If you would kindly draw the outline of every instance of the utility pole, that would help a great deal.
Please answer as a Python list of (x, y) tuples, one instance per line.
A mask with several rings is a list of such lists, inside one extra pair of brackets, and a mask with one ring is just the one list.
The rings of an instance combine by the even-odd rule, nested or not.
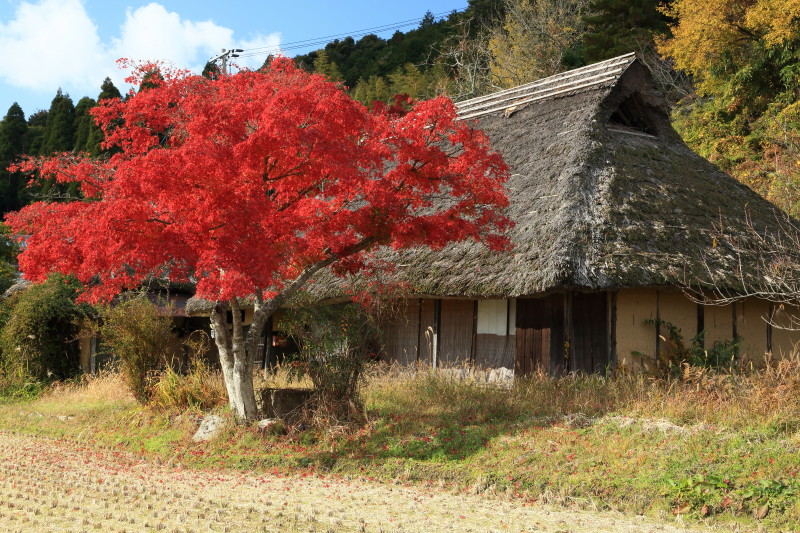
[(229, 58), (234, 58), (239, 57), (238, 53), (243, 51), (243, 49), (233, 49), (229, 50), (222, 48), (221, 54), (211, 59), (212, 62), (217, 62), (215, 61), (221, 60), (222, 66), (221, 70), (224, 75), (230, 74), (228, 68), (228, 62)]

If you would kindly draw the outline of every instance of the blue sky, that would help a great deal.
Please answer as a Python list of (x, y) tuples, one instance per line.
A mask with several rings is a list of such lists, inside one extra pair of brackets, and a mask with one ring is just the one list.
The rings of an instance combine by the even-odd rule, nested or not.
[[(413, 20), (403, 31), (411, 30), (428, 10), (443, 16), (452, 11), (466, 8), (468, 0), (405, 0), (401, 2), (345, 1), (230, 0), (213, 2), (205, 0), (161, 0), (156, 2), (131, 0), (0, 0), (0, 117), (15, 100), (20, 104), (27, 116), (38, 109), (47, 109), (59, 86), (76, 101), (84, 96), (96, 97), (103, 79), (108, 75), (124, 93), (128, 88), (123, 81), (125, 73), (117, 68), (115, 60), (120, 57), (143, 60), (156, 59), (169, 61), (178, 67), (199, 71), (208, 59), (224, 48), (241, 48), (251, 52), (237, 61), (247, 67), (259, 67), (270, 52), (281, 48), (289, 57), (321, 46), (299, 48), (293, 43)], [(394, 32), (390, 30), (378, 34), (386, 38)]]

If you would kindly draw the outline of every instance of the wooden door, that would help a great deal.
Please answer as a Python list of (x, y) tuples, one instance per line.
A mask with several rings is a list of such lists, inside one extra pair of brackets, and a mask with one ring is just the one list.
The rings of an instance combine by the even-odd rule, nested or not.
[(472, 355), (475, 320), (475, 300), (446, 299), (441, 301), (441, 313), (437, 362), (439, 366), (458, 366), (472, 361)]
[(572, 355), (569, 367), (569, 371), (579, 371), (590, 373), (604, 371), (610, 362), (610, 357), (608, 327), (608, 292), (586, 293), (576, 293), (572, 296)]
[(515, 375), (525, 375), (539, 369), (549, 373), (558, 373), (564, 366), (564, 294), (555, 294), (541, 298), (518, 299), (516, 310), (516, 350)]

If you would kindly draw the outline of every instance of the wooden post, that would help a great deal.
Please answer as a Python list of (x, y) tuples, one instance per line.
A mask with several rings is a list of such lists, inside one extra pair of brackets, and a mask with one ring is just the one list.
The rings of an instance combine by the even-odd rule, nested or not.
[(656, 331), (655, 344), (655, 367), (657, 370), (660, 366), (661, 336), (660, 302), (660, 291), (656, 290), (656, 316), (655, 327)]
[(263, 346), (263, 350), (259, 350), (263, 353), (263, 370), (266, 371), (270, 369), (270, 360), (273, 355), (272, 337), (273, 325), (273, 318), (271, 315), (267, 320), (262, 337)]
[(705, 306), (701, 303), (697, 303), (697, 331), (696, 335), (699, 336), (700, 342), (700, 348), (704, 348), (705, 344), (705, 336), (701, 335), (705, 330), (705, 315), (704, 317), (705, 310)]
[(772, 323), (774, 315), (775, 309), (775, 305), (771, 302), (769, 303), (766, 336), (767, 348), (766, 350), (771, 356), (773, 348), (773, 336)]
[(617, 365), (617, 354), (616, 345), (617, 341), (616, 337), (617, 317), (617, 291), (608, 291), (608, 359), (611, 369), (615, 369)]
[(472, 335), (472, 339), (470, 351), (470, 364), (474, 365), (476, 360), (477, 340), (478, 309), (478, 300), (474, 300), (473, 306), (473, 310)]
[(573, 294), (571, 290), (567, 289), (564, 293), (564, 343), (565, 345), (563, 350), (564, 368), (566, 372), (573, 370), (574, 362), (574, 349), (573, 342), (574, 338), (573, 323)]
[(419, 363), (420, 357), (422, 340), (423, 336), (422, 326), (423, 306), (423, 302), (422, 298), (418, 298), (418, 330), (416, 346), (416, 363)]
[(434, 302), (434, 320), (432, 346), (432, 364), (433, 368), (438, 368), (439, 350), (439, 338), (441, 326), (441, 299), (436, 299)]

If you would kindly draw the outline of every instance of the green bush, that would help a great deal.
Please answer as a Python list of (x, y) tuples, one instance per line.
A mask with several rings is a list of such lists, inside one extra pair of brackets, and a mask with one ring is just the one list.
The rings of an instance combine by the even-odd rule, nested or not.
[(683, 373), (684, 366), (722, 370), (729, 370), (735, 367), (740, 357), (741, 337), (726, 341), (718, 341), (706, 348), (705, 343), (706, 331), (701, 331), (694, 337), (690, 339), (688, 347), (679, 328), (670, 322), (659, 319), (646, 319), (645, 324), (661, 329), (661, 338), (664, 342), (664, 348), (657, 354), (659, 367), (672, 375), (679, 376)]
[(13, 285), (16, 280), (17, 273), (14, 265), (18, 251), (18, 245), (10, 237), (10, 229), (4, 224), (0, 223), (0, 296)]
[(0, 311), (0, 372), (5, 384), (38, 380), (61, 379), (72, 377), (80, 372), (79, 347), (77, 340), (81, 321), (93, 315), (91, 306), (75, 304), (75, 298), (81, 286), (74, 279), (55, 274), (43, 283), (35, 285), (6, 299)]
[(307, 376), (316, 388), (317, 413), (337, 420), (363, 417), (363, 408), (358, 389), (369, 354), (375, 351), (379, 331), (374, 317), (367, 313), (362, 305), (350, 304), (305, 306), (289, 310), (278, 324), (278, 328), (293, 337), (299, 347), (299, 351), (290, 365), (290, 378), (300, 380)]
[(147, 403), (153, 393), (152, 387), (156, 380), (157, 374), (165, 368), (172, 355), (172, 347), (176, 345), (172, 317), (159, 314), (157, 306), (150, 302), (146, 296), (142, 294), (123, 298), (119, 303), (105, 308), (102, 313), (102, 324), (99, 331), (106, 350), (118, 360), (119, 369), (126, 383), (137, 400), (142, 403)]

